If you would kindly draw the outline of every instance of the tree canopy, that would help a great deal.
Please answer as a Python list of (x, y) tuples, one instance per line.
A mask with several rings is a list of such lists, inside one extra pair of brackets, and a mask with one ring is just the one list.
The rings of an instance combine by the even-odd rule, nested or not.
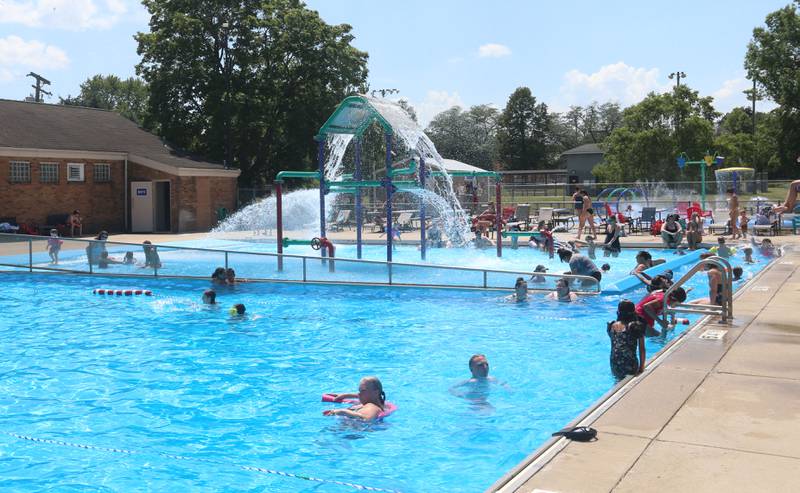
[(487, 105), (477, 105), (466, 111), (459, 107), (453, 107), (435, 116), (425, 131), (434, 143), (442, 157), (454, 159), (486, 169), (492, 169), (497, 160), (497, 125), (499, 114), (499, 110)]
[(796, 0), (791, 4), (766, 16), (766, 26), (755, 28), (745, 56), (745, 68), (770, 98), (780, 105), (773, 113), (776, 120), (770, 129), (776, 145), (776, 153), (770, 160), (772, 169), (787, 175), (796, 173), (796, 160), (800, 154), (800, 56), (800, 16), (798, 12), (800, 1)]
[(314, 135), (339, 102), (350, 93), (366, 91), (367, 54), (352, 46), (353, 38), (349, 24), (329, 25), (299, 0), (245, 0), (233, 3), (222, 0), (199, 0), (192, 2), (177, 2), (166, 0), (143, 0), (150, 14), (150, 33), (137, 33), (138, 53), (143, 57), (136, 70), (150, 86), (147, 121), (162, 137), (176, 145), (221, 161), (226, 159), (226, 141), (230, 144), (232, 165), (241, 167), (243, 182), (257, 183), (269, 180), (279, 169), (305, 169), (315, 160)]
[[(603, 164), (594, 169), (594, 174), (603, 181), (633, 181), (644, 178), (655, 180), (673, 180), (681, 177), (675, 159), (681, 151), (696, 160), (713, 148), (714, 130), (713, 122), (718, 116), (712, 105), (711, 97), (700, 97), (698, 93), (684, 85), (669, 93), (659, 94), (651, 93), (643, 101), (623, 110), (621, 126), (613, 131), (604, 144), (606, 153)], [(692, 179), (697, 176), (697, 170), (688, 168), (684, 170), (685, 178)]]
[(548, 137), (550, 130), (550, 122), (547, 105), (543, 103), (538, 103), (528, 87), (519, 87), (510, 96), (505, 108), (499, 118), (498, 127), (499, 158), (504, 167), (512, 170), (546, 168), (548, 163), (547, 158)]
[(80, 85), (80, 93), (74, 97), (69, 95), (65, 98), (60, 98), (60, 104), (90, 107), (116, 111), (127, 118), (141, 125), (144, 120), (147, 105), (148, 89), (144, 81), (133, 77), (123, 80), (114, 75), (106, 75), (97, 74), (89, 78)]

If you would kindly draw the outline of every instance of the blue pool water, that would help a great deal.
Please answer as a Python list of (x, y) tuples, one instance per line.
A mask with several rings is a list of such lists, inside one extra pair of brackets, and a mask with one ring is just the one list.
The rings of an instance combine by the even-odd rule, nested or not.
[[(109, 278), (50, 274), (6, 273), (0, 368), (0, 489), (27, 491), (45, 489), (115, 491), (354, 491), (351, 487), (293, 479), (239, 468), (244, 465), (404, 491), (482, 491), (612, 386), (605, 323), (612, 317), (619, 297), (600, 295), (566, 306), (536, 296), (528, 303), (509, 303), (495, 292), (425, 289), (269, 284), (246, 284), (218, 290), (219, 309), (199, 304), (206, 281)], [(320, 414), (331, 406), (320, 402), (321, 393), (355, 390), (360, 376), (379, 375), (389, 399), (400, 408), (382, 424), (365, 427)], [(469, 376), (467, 359), (476, 351), (488, 355), (493, 375), (506, 383), (470, 400), (452, 395), (448, 389)], [(90, 294), (97, 287), (138, 287), (154, 290), (154, 297), (107, 298)], [(7, 433), (138, 452), (131, 454), (24, 441)], [(247, 304), (248, 317), (233, 320), (226, 309), (235, 303)], [(666, 341), (648, 340), (648, 355), (654, 354)], [(696, 278), (694, 296), (705, 295), (704, 281)], [(643, 296), (641, 290), (625, 294), (635, 300)], [(749, 276), (766, 263), (747, 267)]]

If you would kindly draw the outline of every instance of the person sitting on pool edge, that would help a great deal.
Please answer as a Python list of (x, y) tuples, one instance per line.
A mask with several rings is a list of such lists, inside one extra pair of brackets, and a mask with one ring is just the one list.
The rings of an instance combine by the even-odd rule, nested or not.
[(784, 202), (773, 209), (776, 214), (780, 214), (786, 212), (791, 212), (795, 209), (797, 202), (798, 193), (800, 193), (800, 180), (795, 180), (790, 184), (788, 189), (786, 198)]
[(332, 416), (343, 416), (370, 421), (379, 417), (380, 413), (385, 410), (386, 396), (381, 383), (377, 377), (372, 376), (362, 378), (359, 384), (358, 393), (343, 393), (335, 394), (334, 402), (341, 402), (347, 399), (351, 399), (358, 398), (359, 403), (347, 409), (333, 409), (324, 411), (323, 415)]
[(562, 278), (556, 282), (556, 290), (552, 292), (547, 295), (547, 299), (554, 300), (562, 302), (571, 302), (577, 300), (577, 295), (570, 291), (569, 283), (566, 279)]
[[(656, 322), (660, 325), (664, 333), (669, 329), (669, 324), (659, 318), (664, 310), (664, 291), (656, 291), (647, 295), (636, 305), (635, 310), (639, 319), (645, 326), (645, 335), (649, 336), (662, 334), (662, 332), (656, 331), (654, 327)], [(668, 306), (672, 306), (686, 301), (687, 293), (682, 287), (678, 287), (672, 292), (670, 297), (667, 301)]]
[(202, 299), (203, 303), (212, 305), (216, 304), (216, 293), (213, 289), (208, 289), (203, 292)]
[[(618, 382), (628, 375), (638, 375), (644, 371), (646, 359), (645, 337), (645, 327), (637, 317), (635, 304), (629, 300), (624, 299), (618, 303), (616, 320), (607, 324), (607, 333), (611, 341), (610, 366), (612, 373)], [(638, 360), (636, 355), (637, 347), (639, 355)]]
[(662, 226), (660, 234), (665, 248), (677, 248), (680, 246), (684, 233), (681, 225), (678, 221), (679, 216), (676, 214), (671, 214), (667, 216), (666, 222)]

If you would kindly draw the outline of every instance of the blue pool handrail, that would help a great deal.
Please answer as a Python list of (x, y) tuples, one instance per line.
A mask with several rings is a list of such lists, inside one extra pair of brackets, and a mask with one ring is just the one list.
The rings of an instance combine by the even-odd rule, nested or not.
[[(489, 275), (514, 276), (527, 278), (534, 275), (553, 281), (564, 278), (574, 281), (581, 288), (589, 287), (592, 289), (573, 289), (577, 294), (600, 294), (600, 286), (594, 277), (566, 274), (533, 273), (533, 272), (453, 266), (434, 264), (419, 264), (343, 258), (337, 257), (333, 259), (338, 264), (366, 265), (376, 268), (383, 267), (387, 275), (386, 282), (338, 280), (334, 279), (310, 279), (308, 267), (312, 262), (316, 264), (329, 260), (318, 257), (292, 254), (280, 254), (272, 252), (247, 252), (220, 249), (153, 244), (156, 249), (161, 249), (162, 254), (166, 251), (178, 250), (224, 254), (224, 267), (228, 268), (230, 255), (240, 256), (245, 255), (279, 259), (296, 259), (302, 262), (302, 278), (294, 279), (264, 278), (244, 276), (253, 281), (272, 282), (384, 286), (435, 288), (450, 288), (513, 291), (513, 285), (493, 286), (489, 281)], [(29, 272), (38, 271), (59, 272), (75, 274), (98, 274), (105, 277), (126, 277), (149, 278), (157, 277), (193, 279), (209, 279), (211, 275), (164, 275), (157, 266), (148, 271), (153, 274), (122, 274), (111, 271), (99, 271), (89, 262), (88, 271), (68, 269), (33, 263), (33, 242), (44, 243), (50, 237), (9, 233), (0, 233), (0, 246), (13, 242), (27, 244), (28, 261), (24, 263), (13, 263), (3, 262), (3, 257), (0, 253), (0, 266), (24, 268)], [(453, 271), (481, 274), (482, 282), (471, 284), (421, 283), (397, 282), (395, 271), (405, 268)], [(544, 286), (529, 285), (529, 291), (552, 291), (554, 283), (546, 282)], [(103, 241), (104, 244), (142, 248), (142, 243)], [(71, 238), (64, 238), (64, 240), (88, 244), (96, 243), (98, 240)]]

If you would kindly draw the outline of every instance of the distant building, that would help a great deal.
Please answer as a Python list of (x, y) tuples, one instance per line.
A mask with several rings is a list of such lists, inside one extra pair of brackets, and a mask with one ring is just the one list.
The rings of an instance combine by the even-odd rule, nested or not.
[(561, 158), (565, 161), (565, 167), (571, 176), (577, 176), (579, 182), (593, 181), (594, 177), (592, 173), (593, 168), (602, 162), (605, 153), (597, 143), (581, 145), (566, 151), (561, 154)]
[(220, 209), (232, 210), (236, 205), (239, 170), (226, 169), (221, 165), (176, 150), (115, 112), (81, 107), (0, 100), (0, 218), (15, 218), (17, 222), (45, 226), (54, 216), (67, 214), (78, 208), (84, 218), (84, 234), (104, 229), (113, 232), (184, 232), (209, 230), (216, 222)]
[(567, 182), (569, 172), (567, 169), (549, 169), (547, 170), (512, 170), (500, 171), (504, 185), (539, 185), (562, 184)]

